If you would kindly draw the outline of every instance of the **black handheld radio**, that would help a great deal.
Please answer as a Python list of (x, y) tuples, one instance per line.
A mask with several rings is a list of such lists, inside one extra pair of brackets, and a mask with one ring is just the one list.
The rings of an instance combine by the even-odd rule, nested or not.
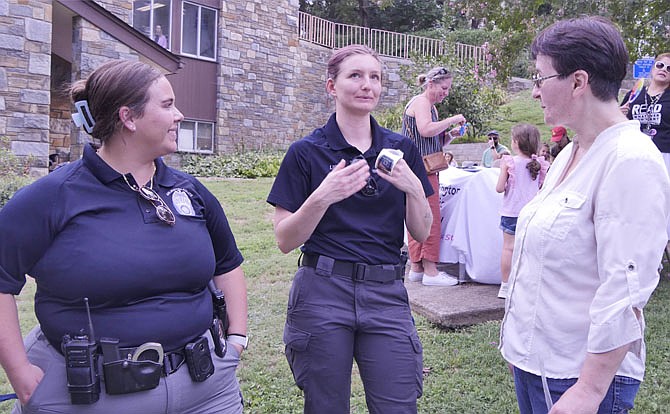
[(228, 320), (225, 299), (223, 292), (217, 288), (213, 280), (209, 280), (208, 287), (212, 296), (213, 306), (213, 321), (210, 329), (215, 347), (215, 354), (221, 358), (225, 355), (227, 346), (226, 344), (225, 337), (228, 327)]
[(77, 335), (64, 335), (61, 346), (63, 354), (65, 358), (68, 390), (70, 394), (72, 404), (91, 404), (98, 401), (100, 393), (100, 382), (98, 372), (98, 356), (88, 299), (84, 298), (87, 313), (89, 329), (89, 335), (84, 334), (83, 330)]

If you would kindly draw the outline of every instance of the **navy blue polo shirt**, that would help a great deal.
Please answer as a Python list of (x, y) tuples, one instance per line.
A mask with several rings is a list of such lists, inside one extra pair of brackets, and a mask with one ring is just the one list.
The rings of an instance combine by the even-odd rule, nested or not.
[[(155, 161), (157, 169), (152, 187), (175, 213), (176, 223), (172, 227), (159, 220), (152, 205), (129, 187), (121, 175), (99, 158), (92, 147), (86, 146), (82, 159), (62, 167), (22, 189), (0, 211), (0, 292), (18, 294), (25, 283), (25, 273), (34, 277), (37, 283), (35, 310), (43, 331), (52, 345), (59, 347), (63, 334), (89, 330), (83, 297), (88, 297), (96, 336), (119, 338), (122, 346), (136, 346), (148, 341), (160, 342), (166, 351), (178, 348), (204, 332), (211, 325), (212, 311), (211, 297), (206, 287), (211, 277), (235, 270), (243, 260), (219, 201), (194, 177), (166, 166), (160, 158)], [(132, 176), (127, 174), (130, 184), (134, 183)]]
[[(404, 222), (406, 210), (405, 194), (377, 175), (382, 173), (371, 172), (379, 190), (374, 196), (366, 196), (359, 192), (346, 199), (330, 206), (312, 234), (300, 249), (305, 253), (325, 255), (339, 260), (372, 264), (395, 264), (399, 262), (400, 250), (404, 242)], [(340, 130), (333, 114), (325, 126), (314, 131), (308, 136), (293, 143), (288, 149), (267, 200), (272, 206), (279, 206), (290, 212), (295, 212), (321, 183), (332, 168), (343, 159), (349, 161), (360, 154), (359, 150), (347, 143)], [(363, 155), (372, 169), (379, 151), (384, 148), (391, 148), (403, 151), (405, 160), (421, 181), (426, 195), (432, 195), (433, 191), (426, 174), (422, 159), (416, 146), (407, 138), (382, 127), (370, 116), (372, 131), (372, 145)]]

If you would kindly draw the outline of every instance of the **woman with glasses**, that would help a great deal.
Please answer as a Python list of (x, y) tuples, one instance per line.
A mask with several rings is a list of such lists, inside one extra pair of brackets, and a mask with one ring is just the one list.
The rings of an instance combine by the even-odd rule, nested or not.
[(611, 22), (601, 17), (583, 17), (557, 22), (543, 30), (530, 45), (538, 76), (532, 95), (539, 100), (547, 125), (562, 125), (574, 131), (573, 140), (555, 159), (538, 194), (522, 209), (518, 217), (505, 313), (501, 326), (500, 347), (503, 356), (513, 368), (517, 399), (521, 414), (552, 413), (626, 413), (631, 409), (645, 370), (644, 318), (643, 309), (659, 280), (657, 269), (667, 240), (665, 228), (670, 211), (670, 183), (659, 149), (639, 130), (639, 122), (629, 120), (621, 113), (617, 99), (629, 58), (621, 34)]
[[(443, 67), (435, 67), (426, 73), (418, 76), (417, 80), (418, 86), (423, 89), (422, 93), (412, 98), (406, 106), (402, 118), (402, 133), (411, 139), (418, 149), (422, 156), (443, 152), (443, 148), (459, 135), (460, 125), (466, 122), (463, 115), (459, 114), (440, 120), (435, 104), (442, 102), (449, 94), (452, 84), (453, 78), (449, 70)], [(408, 247), (411, 266), (408, 277), (409, 281), (418, 281), (427, 286), (452, 286), (458, 283), (456, 279), (437, 269), (441, 236), (441, 220), (439, 204), (439, 173), (433, 173), (428, 175), (434, 193), (428, 199), (433, 216), (433, 220), (429, 237), (424, 241), (417, 241), (408, 233)]]
[[(376, 108), (382, 89), (382, 64), (376, 52), (363, 45), (351, 45), (335, 51), (328, 61), (326, 91), (335, 101), (335, 111), (325, 125), (292, 144), (288, 149), (267, 200), (275, 209), (273, 223), (278, 246), (284, 254), (300, 247), (302, 252), (289, 295), (287, 317), (284, 332), (285, 352), (297, 386), (304, 392), (304, 413), (349, 413), (352, 362), (355, 358), (365, 390), (369, 413), (417, 413), (417, 398), (422, 394), (422, 348), (413, 321), (403, 280), (405, 263), (401, 256), (405, 222), (412, 236), (421, 241), (427, 237), (432, 219), (426, 196), (432, 193), (419, 153), (407, 138), (379, 126), (370, 113)], [(391, 156), (383, 161), (385, 171), (375, 169), (375, 161), (383, 150), (391, 150)]]
[[(169, 81), (156, 69), (142, 63), (120, 60), (100, 65), (87, 79), (73, 83), (69, 93), (76, 107), (72, 118), (100, 143), (85, 146), (82, 159), (69, 163), (21, 190), (0, 211), (0, 347), (0, 361), (19, 400), (13, 412), (122, 413), (155, 413), (159, 412), (242, 413), (242, 400), (235, 372), (242, 349), (246, 344), (247, 317), (246, 288), (241, 264), (243, 260), (219, 201), (195, 178), (167, 166), (161, 157), (176, 151), (177, 128), (184, 117), (175, 104), (175, 97)], [(22, 342), (14, 297), (26, 284), (26, 273), (36, 281), (35, 310), (39, 324)], [(217, 288), (224, 293), (228, 312), (227, 342), (216, 334), (212, 297)]]
[(663, 155), (666, 166), (670, 172), (670, 93), (666, 92), (670, 89), (670, 53), (662, 53), (656, 57), (655, 62), (652, 67), (648, 86), (644, 86), (639, 92), (629, 91), (623, 98), (622, 112), (630, 119), (639, 120), (641, 127), (641, 131), (651, 138)]

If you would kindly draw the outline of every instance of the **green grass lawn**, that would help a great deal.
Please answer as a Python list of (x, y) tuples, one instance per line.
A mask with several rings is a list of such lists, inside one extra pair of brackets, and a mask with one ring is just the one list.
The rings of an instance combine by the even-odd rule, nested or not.
[[(248, 280), (250, 349), (245, 352), (239, 373), (248, 413), (301, 413), (301, 395), (293, 381), (283, 353), (282, 332), (289, 286), (296, 267), (297, 253), (282, 255), (275, 245), (271, 222), (272, 208), (264, 202), (271, 185), (271, 179), (207, 181), (207, 185), (222, 202), (246, 260), (243, 266)], [(424, 380), (424, 395), (419, 401), (419, 413), (515, 413), (516, 409), (512, 379), (497, 349), (499, 322), (490, 322), (455, 331), (446, 331), (432, 324), (419, 315), (415, 315), (418, 330), (424, 346), (424, 365), (430, 369)], [(648, 349), (648, 372), (637, 399), (637, 413), (663, 413), (670, 404), (670, 331), (670, 281), (665, 277), (646, 308)], [(23, 331), (28, 330), (35, 322), (32, 307), (33, 284), (29, 283), (18, 299), (21, 311)], [(355, 376), (353, 388), (352, 413), (366, 413), (363, 391), (360, 381)], [(4, 376), (1, 380), (0, 392), (11, 392)], [(8, 413), (12, 403), (0, 403), (0, 413)]]
[[(246, 413), (278, 414), (303, 412), (301, 392), (294, 386), (291, 374), (283, 353), (282, 332), (289, 287), (297, 264), (297, 251), (284, 256), (276, 247), (271, 222), (272, 208), (264, 202), (271, 185), (272, 179), (228, 179), (206, 181), (206, 185), (221, 200), (245, 259), (243, 266), (248, 280), (250, 349), (245, 352), (239, 371), (239, 376), (246, 403)], [(487, 413), (496, 414), (517, 412), (512, 378), (497, 349), (499, 322), (490, 322), (455, 331), (446, 331), (432, 324), (419, 315), (415, 315), (418, 330), (424, 346), (424, 366), (431, 369), (424, 379), (424, 395), (419, 401), (419, 412), (428, 414), (457, 413)], [(647, 322), (647, 377), (636, 399), (636, 413), (665, 413), (670, 403), (670, 280), (665, 276), (645, 310)], [(30, 329), (35, 322), (32, 306), (34, 283), (29, 283), (18, 298), (23, 331)], [(524, 122), (542, 123), (541, 110), (537, 120), (536, 102), (521, 98), (509, 104), (515, 106), (509, 126), (521, 122), (522, 116), (514, 113), (536, 114)], [(366, 412), (363, 390), (359, 379), (354, 375), (351, 406), (353, 414)], [(0, 373), (0, 393), (12, 392), (3, 373)], [(0, 403), (0, 413), (10, 413), (12, 402)]]

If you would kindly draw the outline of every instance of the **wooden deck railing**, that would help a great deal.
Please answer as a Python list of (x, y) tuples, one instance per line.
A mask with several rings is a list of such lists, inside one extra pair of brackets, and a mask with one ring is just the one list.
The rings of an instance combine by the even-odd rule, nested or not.
[(380, 55), (408, 59), (412, 53), (436, 57), (448, 53), (454, 53), (461, 63), (473, 60), (477, 63), (485, 63), (487, 50), (483, 47), (459, 43), (452, 44), (453, 50), (446, 50), (450, 48), (450, 44), (442, 40), (345, 24), (335, 23), (303, 12), (299, 12), (298, 34), (300, 39), (332, 49), (338, 49), (353, 43), (364, 44), (376, 50)]

